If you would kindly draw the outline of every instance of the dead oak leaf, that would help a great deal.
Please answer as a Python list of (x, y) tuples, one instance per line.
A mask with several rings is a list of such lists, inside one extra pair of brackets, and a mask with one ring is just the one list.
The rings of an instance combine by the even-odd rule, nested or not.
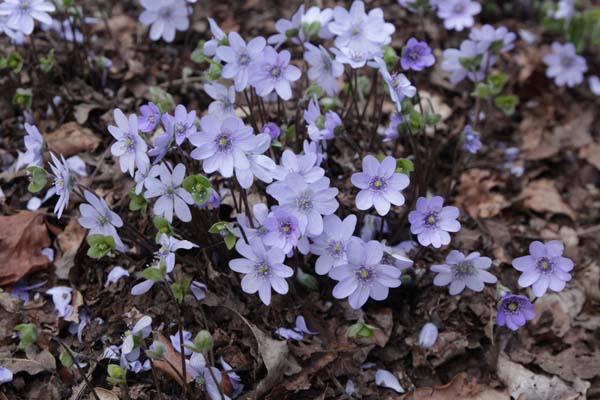
[(17, 214), (10, 216), (0, 216), (0, 286), (6, 285), (16, 282), (24, 276), (28, 274), (48, 267), (50, 263), (47, 257), (41, 253), (42, 249), (50, 246), (50, 239), (42, 215), (37, 213), (26, 211), (22, 211)]
[(56, 362), (54, 356), (46, 350), (42, 350), (37, 353), (34, 345), (26, 350), (26, 358), (18, 358), (8, 357), (0, 358), (0, 365), (10, 370), (15, 374), (19, 372), (25, 372), (30, 375), (34, 375), (46, 371), (54, 371), (56, 368)]
[(102, 140), (89, 129), (81, 126), (75, 122), (70, 122), (61, 126), (57, 130), (45, 135), (45, 139), (50, 149), (56, 153), (61, 154), (66, 157), (69, 157), (85, 151), (94, 151), (99, 145)]
[(494, 217), (500, 213), (502, 209), (506, 207), (508, 203), (503, 195), (499, 193), (492, 192), (493, 189), (504, 186), (503, 184), (492, 177), (490, 171), (478, 169), (471, 169), (461, 175), (458, 191), (461, 194), (457, 196), (456, 201), (461, 208), (465, 209), (472, 218), (477, 219), (482, 219)]
[(74, 265), (77, 253), (85, 238), (87, 232), (86, 229), (81, 226), (76, 219), (72, 219), (61, 233), (57, 237), (59, 246), (61, 253), (60, 257), (56, 259), (55, 264), (56, 268), (55, 272), (58, 278), (67, 280), (69, 276), (69, 272)]
[(509, 400), (510, 398), (507, 389), (501, 390), (493, 388), (477, 383), (475, 379), (463, 372), (455, 376), (448, 384), (434, 388), (418, 388), (414, 391), (399, 398), (403, 400), (456, 400), (460, 399), (483, 400)]
[(596, 143), (591, 144), (591, 145), (581, 148), (579, 153), (579, 157), (585, 159), (589, 163), (599, 170), (600, 170), (600, 144)]
[(567, 216), (574, 220), (576, 219), (576, 213), (563, 201), (554, 181), (550, 179), (539, 179), (528, 184), (523, 190), (522, 195), (525, 207), (531, 210), (542, 213), (558, 214), (562, 214)]

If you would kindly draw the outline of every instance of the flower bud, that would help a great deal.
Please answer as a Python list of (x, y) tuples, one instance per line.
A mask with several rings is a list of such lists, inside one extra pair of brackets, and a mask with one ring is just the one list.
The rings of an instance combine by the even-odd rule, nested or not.
[(201, 330), (196, 336), (193, 341), (195, 350), (203, 351), (208, 350), (213, 347), (213, 339), (211, 333), (206, 330)]
[(419, 344), (422, 348), (427, 349), (433, 347), (437, 339), (438, 335), (438, 329), (436, 325), (430, 322), (425, 324), (421, 330), (419, 337)]
[(274, 123), (268, 123), (264, 125), (262, 133), (268, 133), (270, 136), (272, 140), (276, 140), (281, 134), (281, 130), (279, 126)]

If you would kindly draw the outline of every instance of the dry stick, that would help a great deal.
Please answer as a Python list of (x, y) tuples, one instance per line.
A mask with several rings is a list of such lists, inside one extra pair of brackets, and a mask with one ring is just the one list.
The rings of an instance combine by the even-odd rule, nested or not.
[(52, 337), (54, 340), (58, 342), (61, 347), (68, 353), (83, 379), (84, 379), (85, 383), (92, 393), (94, 397), (96, 400), (100, 400), (100, 398), (89, 380), (87, 376), (79, 365), (79, 364), (76, 359), (74, 354), (66, 344), (59, 339), (54, 337)]

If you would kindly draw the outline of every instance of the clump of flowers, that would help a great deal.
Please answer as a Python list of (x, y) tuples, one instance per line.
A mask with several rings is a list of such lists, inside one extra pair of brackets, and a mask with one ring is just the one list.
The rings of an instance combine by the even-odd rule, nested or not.
[(586, 59), (576, 54), (575, 44), (569, 43), (561, 44), (555, 41), (552, 45), (552, 52), (544, 57), (543, 61), (547, 66), (546, 75), (554, 80), (555, 84), (559, 86), (564, 86), (573, 87), (583, 82), (584, 74), (588, 69)]
[(457, 219), (459, 216), (459, 209), (453, 206), (444, 206), (444, 199), (438, 195), (430, 199), (420, 197), (417, 201), (415, 211), (411, 211), (408, 217), (411, 224), (411, 232), (417, 235), (418, 240), (421, 245), (426, 246), (431, 245), (436, 248), (439, 248), (450, 243), (450, 237), (449, 233), (458, 232), (461, 226)]

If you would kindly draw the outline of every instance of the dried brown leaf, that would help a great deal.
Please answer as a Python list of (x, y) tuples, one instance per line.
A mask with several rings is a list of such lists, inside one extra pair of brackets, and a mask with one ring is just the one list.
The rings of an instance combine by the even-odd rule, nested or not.
[(480, 219), (490, 218), (499, 214), (503, 208), (509, 204), (502, 194), (492, 192), (491, 190), (498, 187), (503, 187), (502, 183), (494, 179), (491, 175), (490, 171), (477, 169), (471, 169), (461, 175), (458, 191), (460, 194), (456, 199), (457, 204), (468, 212), (471, 217), (475, 219)]
[(539, 179), (539, 180), (531, 182), (525, 187), (522, 193), (525, 207), (537, 212), (556, 214), (563, 214), (574, 220), (576, 219), (576, 213), (563, 201), (554, 181), (549, 179)]
[(500, 390), (477, 383), (473, 378), (469, 378), (466, 373), (460, 373), (453, 378), (448, 384), (434, 388), (418, 388), (414, 391), (400, 397), (403, 400), (460, 400), (466, 399), (475, 400), (509, 400), (510, 397), (506, 389)]
[(25, 372), (30, 375), (34, 375), (46, 371), (54, 371), (56, 368), (56, 362), (54, 356), (46, 350), (44, 350), (37, 352), (33, 346), (27, 349), (26, 354), (27, 358), (20, 358), (6, 357), (0, 358), (0, 365), (10, 370), (15, 374), (19, 372)]
[(0, 286), (16, 282), (24, 276), (28, 274), (48, 267), (50, 263), (47, 257), (40, 253), (42, 249), (50, 246), (50, 239), (42, 215), (32, 212), (26, 211), (22, 211), (17, 214), (10, 216), (0, 216)]
[(50, 149), (56, 153), (61, 154), (66, 157), (75, 155), (85, 151), (94, 151), (99, 145), (102, 140), (89, 129), (83, 127), (75, 122), (70, 122), (63, 125), (56, 130), (44, 136)]
[(74, 265), (75, 257), (86, 236), (86, 230), (80, 225), (76, 219), (71, 219), (63, 231), (57, 237), (61, 255), (56, 259), (55, 264), (56, 268), (55, 272), (58, 278), (63, 279), (68, 279), (70, 270)]

